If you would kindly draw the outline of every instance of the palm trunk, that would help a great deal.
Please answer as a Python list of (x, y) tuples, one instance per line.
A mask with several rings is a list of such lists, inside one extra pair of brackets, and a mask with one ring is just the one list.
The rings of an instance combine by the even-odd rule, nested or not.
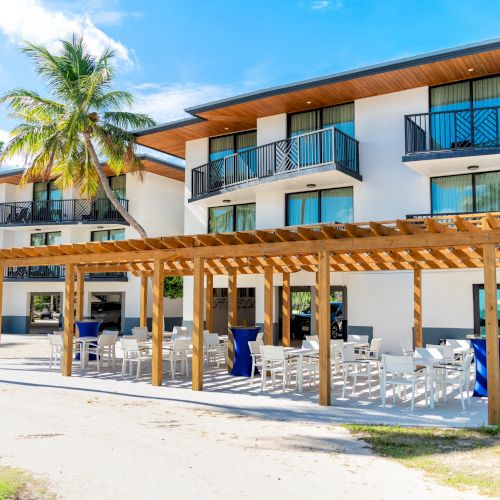
[(110, 186), (109, 181), (102, 168), (90, 138), (90, 134), (84, 133), (84, 138), (87, 150), (90, 156), (104, 190), (110, 202), (128, 223), (132, 227), (136, 230), (142, 239), (148, 238), (144, 229), (126, 209), (122, 205), (119, 200), (113, 192)]

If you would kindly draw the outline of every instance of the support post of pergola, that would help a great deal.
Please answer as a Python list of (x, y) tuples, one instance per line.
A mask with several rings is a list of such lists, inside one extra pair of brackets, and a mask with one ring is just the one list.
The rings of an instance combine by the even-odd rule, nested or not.
[(0, 265), (0, 341), (1, 343), (2, 334), (2, 330), (3, 310), (3, 296), (4, 276), (4, 267)]
[(148, 279), (147, 275), (141, 275), (140, 290), (140, 327), (147, 327), (147, 320), (148, 298)]
[(487, 364), (488, 411), (488, 422), (491, 426), (500, 424), (500, 374), (499, 351), (498, 326), (497, 282), (496, 277), (496, 245), (492, 243), (483, 244), (484, 276), (485, 298), (485, 313)]
[(413, 274), (413, 285), (414, 307), (414, 319), (413, 340), (413, 344), (414, 348), (423, 346), (422, 325), (422, 271), (420, 267), (415, 267)]
[(152, 325), (152, 385), (157, 386), (161, 386), (162, 382), (163, 362), (163, 343), (164, 321), (164, 314), (163, 310), (164, 298), (163, 292), (164, 286), (164, 261), (160, 259), (154, 260), (153, 281)]
[(84, 275), (83, 271), (77, 270), (76, 295), (76, 314), (75, 316), (77, 321), (82, 321), (84, 316), (83, 312), (84, 308)]
[(290, 277), (290, 273), (283, 273), (282, 301), (282, 343), (284, 347), (290, 347), (291, 343), (290, 334), (291, 306), (291, 294)]
[(237, 284), (237, 268), (233, 268), (228, 271), (228, 326), (237, 326), (238, 322), (237, 313), (237, 301), (238, 297)]
[(317, 302), (319, 302), (319, 360), (320, 364), (319, 383), (319, 399), (320, 405), (327, 406), (331, 405), (331, 375), (330, 342), (331, 319), (330, 308), (330, 253), (325, 251), (319, 251), (318, 262), (318, 282), (319, 293), (316, 297)]
[(205, 308), (206, 306), (205, 315), (205, 327), (209, 332), (213, 332), (213, 276), (209, 271), (206, 275), (206, 285)]
[(75, 269), (75, 264), (67, 264), (65, 272), (64, 307), (64, 315), (63, 356), (63, 361), (61, 365), (61, 371), (63, 376), (72, 376), (73, 342), (75, 307), (75, 283), (74, 279)]
[(314, 314), (315, 328), (315, 334), (319, 336), (319, 293), (320, 295), (319, 288), (319, 272), (316, 272), (315, 277), (315, 305), (314, 309), (315, 315)]
[(194, 257), (193, 261), (194, 267), (193, 273), (194, 281), (193, 319), (193, 328), (192, 343), (193, 347), (192, 362), (192, 390), (199, 391), (203, 390), (203, 321), (204, 305), (203, 301), (204, 297), (204, 267), (205, 259), (202, 257)]
[(265, 345), (273, 345), (273, 266), (266, 266), (264, 269), (264, 341)]

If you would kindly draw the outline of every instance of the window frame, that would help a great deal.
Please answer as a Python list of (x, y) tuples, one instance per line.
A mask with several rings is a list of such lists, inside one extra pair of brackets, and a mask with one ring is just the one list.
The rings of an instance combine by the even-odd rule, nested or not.
[[(209, 162), (218, 160), (210, 160), (211, 150), (211, 143), (212, 139), (215, 139), (227, 137), (233, 137), (233, 149), (232, 147), (233, 152), (221, 158), (225, 158), (232, 155), (237, 153), (236, 148), (236, 137), (247, 133), (254, 132), (257, 134), (257, 129), (250, 129), (233, 133), (214, 136), (209, 137), (208, 152)], [(255, 146), (257, 148), (257, 142)]]
[[(253, 205), (256, 212), (256, 202), (249, 202), (247, 203), (242, 203), (230, 205), (220, 205), (208, 207), (207, 219), (207, 234), (225, 234), (228, 232), (237, 232), (236, 225), (236, 207), (247, 205)], [(222, 208), (227, 208), (232, 207), (233, 215), (233, 226), (232, 230), (225, 233), (210, 233), (210, 217), (211, 209), (218, 208)]]
[(30, 246), (36, 246), (34, 245), (33, 244), (33, 236), (43, 235), (44, 240), (44, 244), (40, 246), (47, 246), (48, 236), (50, 234), (57, 234), (61, 237), (62, 234), (61, 231), (47, 231), (45, 232), (34, 232), (30, 233)]
[[(124, 179), (124, 184), (125, 198), (122, 198), (118, 197), (119, 200), (125, 200), (127, 195), (127, 189), (126, 174), (119, 174), (121, 175), (107, 176), (107, 177), (109, 185), (114, 194), (116, 195), (115, 190), (117, 189), (112, 187), (112, 179), (115, 179), (123, 177)], [(97, 191), (95, 200), (102, 199), (109, 199), (106, 195), (102, 197), (99, 197), (99, 189), (104, 189), (100, 183), (98, 187), (98, 193)]]
[[(61, 201), (62, 199), (62, 190), (57, 187), (55, 183), (55, 180), (51, 179), (53, 180), (45, 181), (38, 181), (33, 183), (32, 197), (32, 201), (36, 203), (46, 202), (53, 201)], [(40, 184), (45, 184), (45, 192), (47, 196), (47, 200), (35, 200), (35, 185), (42, 185)], [(59, 200), (54, 200), (50, 198), (50, 194), (52, 191), (56, 191), (60, 193), (61, 193), (61, 199)], [(51, 190), (51, 186), (52, 186), (56, 189)], [(44, 191), (39, 191), (42, 192)]]
[(318, 222), (311, 224), (326, 224), (329, 222), (321, 222), (321, 215), (322, 192), (327, 191), (338, 189), (343, 189), (350, 188), (352, 192), (351, 201), (352, 199), (352, 207), (353, 221), (354, 219), (354, 190), (353, 186), (343, 186), (341, 187), (334, 187), (312, 190), (306, 190), (294, 192), (290, 192), (285, 194), (285, 227), (294, 227), (289, 225), (289, 206), (288, 202), (290, 195), (294, 195), (308, 193), (318, 193)]
[[(125, 237), (125, 229), (123, 228), (115, 228), (111, 229), (99, 229), (91, 231), (91, 235), (90, 240), (91, 242), (106, 241), (117, 241), (115, 240), (111, 240), (110, 237), (111, 231), (123, 231)], [(98, 233), (96, 232), (107, 232), (108, 234), (108, 239), (104, 240), (95, 240), (94, 237), (94, 233)]]
[(434, 208), (432, 192), (433, 184), (433, 180), (436, 179), (454, 177), (466, 175), (470, 175), (472, 178), (472, 204), (473, 210), (470, 212), (457, 212), (449, 215), (473, 213), (487, 213), (485, 212), (478, 212), (477, 209), (476, 177), (476, 176), (491, 173), (500, 173), (500, 170), (492, 170), (494, 171), (476, 172), (466, 172), (458, 174), (436, 176), (430, 177), (429, 187), (430, 189), (430, 201), (431, 215), (441, 215), (434, 212)]

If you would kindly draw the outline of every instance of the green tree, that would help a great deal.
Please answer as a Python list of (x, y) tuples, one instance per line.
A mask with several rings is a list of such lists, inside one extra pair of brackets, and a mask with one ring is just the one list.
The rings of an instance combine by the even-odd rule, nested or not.
[(131, 130), (154, 125), (154, 121), (146, 115), (130, 112), (133, 97), (130, 93), (111, 89), (114, 73), (111, 64), (115, 53), (107, 48), (98, 58), (88, 51), (82, 39), (73, 35), (70, 39), (61, 41), (61, 50), (56, 53), (39, 44), (26, 42), (21, 50), (31, 59), (38, 74), (48, 90), (50, 97), (43, 97), (39, 93), (21, 88), (14, 89), (1, 97), (0, 101), (8, 105), (10, 116), (21, 121), (12, 132), (12, 136), (0, 154), (0, 162), (17, 154), (25, 156), (28, 167), (21, 180), (21, 184), (53, 178), (62, 190), (75, 186), (84, 198), (94, 198), (101, 183), (108, 199), (123, 217), (144, 239), (147, 235), (141, 225), (128, 213), (112, 190), (99, 158), (104, 158), (114, 175), (130, 172), (140, 176), (144, 166), (136, 155), (136, 142)]
[(171, 276), (169, 277), (165, 277), (164, 282), (164, 297), (172, 299), (183, 298), (183, 280), (182, 276)]

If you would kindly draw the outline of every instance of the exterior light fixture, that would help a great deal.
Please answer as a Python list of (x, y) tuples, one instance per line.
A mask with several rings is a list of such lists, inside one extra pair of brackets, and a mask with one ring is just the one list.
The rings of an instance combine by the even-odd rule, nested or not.
[(35, 231), (39, 231), (37, 232), (41, 231), (41, 228), (35, 228)]
[(470, 165), (472, 166), (468, 166), (467, 169), (471, 171), (474, 171), (479, 169), (479, 166), (477, 165)]
[(468, 68), (467, 71), (469, 72), (473, 72), (474, 70), (474, 68)]
[(224, 127), (224, 131), (225, 129), (226, 131), (230, 129), (228, 127)]
[(97, 229), (102, 229), (105, 227), (103, 226), (97, 226)]
[(223, 203), (227, 204), (231, 202), (231, 200), (226, 199), (222, 201), (224, 202)]
[(305, 186), (309, 189), (315, 188), (316, 186), (316, 184), (314, 184), (310, 183), (312, 184), (308, 184)]
[(306, 104), (310, 104), (313, 102), (310, 101), (306, 101)]

